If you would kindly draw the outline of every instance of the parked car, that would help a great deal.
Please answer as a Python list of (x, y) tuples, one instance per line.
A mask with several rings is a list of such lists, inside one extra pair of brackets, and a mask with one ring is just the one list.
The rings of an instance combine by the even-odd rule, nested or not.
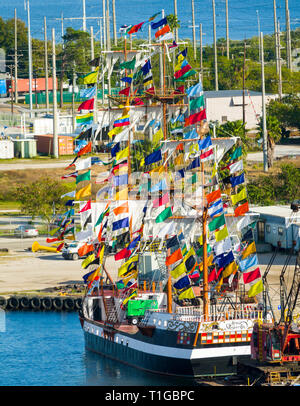
[[(75, 241), (71, 243), (65, 243), (63, 248), (61, 252), (64, 259), (68, 259), (77, 260), (79, 259), (78, 249), (83, 245), (83, 243), (79, 243)], [(80, 258), (85, 258), (85, 256), (84, 256)]]
[(39, 232), (38, 231), (34, 226), (28, 225), (21, 225), (14, 230), (14, 234), (23, 238), (26, 237), (33, 237), (38, 236)]

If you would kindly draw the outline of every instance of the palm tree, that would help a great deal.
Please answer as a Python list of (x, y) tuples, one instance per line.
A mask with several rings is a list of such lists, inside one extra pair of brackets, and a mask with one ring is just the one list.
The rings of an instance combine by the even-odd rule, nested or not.
[[(275, 145), (280, 141), (282, 135), (280, 123), (278, 119), (274, 116), (270, 115), (267, 115), (266, 119), (267, 135), (267, 158), (268, 168), (271, 168), (273, 166)], [(259, 134), (259, 135), (262, 139), (263, 136), (263, 126), (262, 119), (261, 117), (259, 126), (257, 127)]]
[(250, 131), (245, 128), (245, 125), (242, 120), (237, 120), (235, 121), (229, 121), (223, 124), (218, 123), (215, 125), (217, 138), (218, 137), (238, 137), (241, 139), (242, 143), (242, 148), (243, 156), (247, 156), (247, 152), (250, 146), (250, 141), (248, 137), (247, 136), (248, 131)]

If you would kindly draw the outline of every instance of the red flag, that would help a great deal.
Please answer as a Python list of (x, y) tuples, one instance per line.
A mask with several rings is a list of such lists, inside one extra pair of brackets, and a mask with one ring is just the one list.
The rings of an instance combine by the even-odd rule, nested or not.
[(78, 106), (78, 111), (85, 110), (93, 110), (94, 108), (94, 98), (87, 100), (81, 103), (79, 107)]
[(117, 253), (116, 253), (114, 257), (116, 259), (114, 260), (119, 260), (124, 259), (130, 257), (131, 253), (131, 250), (129, 250), (126, 248), (123, 249)]
[(91, 200), (89, 200), (86, 204), (78, 213), (82, 213), (83, 212), (91, 209)]
[(206, 119), (206, 110), (204, 109), (199, 112), (189, 116), (189, 125), (192, 125), (202, 120)]
[(166, 25), (161, 29), (159, 30), (155, 33), (155, 37), (157, 38), (162, 35), (166, 33), (170, 32), (170, 27), (168, 24)]
[(94, 248), (93, 244), (87, 244), (86, 242), (83, 246), (78, 249), (78, 255), (81, 256), (79, 257), (84, 256), (88, 253), (94, 250)]
[(130, 86), (123, 89), (120, 91), (119, 90), (119, 95), (122, 95), (129, 96), (130, 91), (130, 87)]
[(234, 216), (236, 217), (241, 216), (249, 211), (249, 206), (248, 202), (245, 202), (245, 203), (237, 207), (234, 211)]
[(217, 190), (212, 192), (206, 195), (206, 199), (208, 204), (211, 203), (219, 198), (221, 198), (221, 193), (220, 189)]
[(46, 241), (48, 243), (53, 243), (54, 242), (61, 241), (61, 238), (47, 238)]
[(168, 266), (173, 264), (179, 260), (183, 258), (182, 253), (180, 248), (177, 249), (177, 250), (173, 252), (170, 256), (167, 256), (166, 261), (166, 265)]
[(243, 279), (245, 284), (249, 283), (261, 277), (260, 270), (261, 269), (257, 268), (251, 272), (243, 273)]
[(215, 268), (209, 273), (208, 278), (208, 282), (211, 282), (217, 279), (216, 270)]
[(130, 34), (138, 32), (144, 23), (145, 22), (142, 22), (138, 24), (133, 26), (128, 32), (128, 34)]
[(64, 245), (64, 242), (60, 244), (56, 249), (57, 252), (60, 252), (62, 249)]
[(92, 142), (90, 142), (82, 148), (80, 150), (77, 154), (77, 158), (78, 157), (84, 154), (92, 151)]

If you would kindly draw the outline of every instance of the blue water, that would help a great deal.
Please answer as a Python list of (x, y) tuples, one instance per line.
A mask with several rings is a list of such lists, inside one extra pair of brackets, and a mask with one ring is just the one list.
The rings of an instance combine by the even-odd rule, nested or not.
[(5, 328), (0, 328), (0, 386), (103, 386), (107, 387), (118, 386), (175, 386), (196, 384), (190, 380), (186, 381), (182, 379), (163, 377), (159, 375), (143, 372), (85, 350), (83, 334), (77, 313), (55, 312), (14, 311), (5, 313)]
[[(248, 38), (258, 34), (258, 23), (263, 34), (270, 34), (274, 32), (273, 13), (273, 0), (253, 0), (249, 1), (239, 0), (229, 0), (229, 35), (232, 40)], [(61, 22), (55, 19), (64, 17), (64, 28), (71, 26), (76, 29), (82, 29), (82, 20), (67, 20), (66, 18), (83, 16), (83, 0), (30, 0), (31, 20), (31, 32), (33, 37), (43, 39), (43, 32), (44, 16), (47, 16), (48, 38), (51, 34), (50, 29), (55, 28), (57, 42), (61, 37)], [(124, 0), (116, 0), (116, 13), (117, 29), (124, 24), (137, 24), (146, 20), (155, 13), (161, 11), (163, 6), (166, 15), (174, 12), (173, 5), (173, 0)], [(203, 44), (211, 44), (213, 37), (212, 0), (194, 0), (195, 6), (195, 17), (196, 25), (202, 22), (204, 37), (203, 35)], [(191, 0), (177, 0), (178, 15), (181, 25), (179, 32), (180, 38), (192, 38)], [(24, 0), (12, 0), (9, 2), (1, 1), (0, 10), (0, 16), (5, 19), (14, 18), (14, 8), (16, 8), (18, 17), (27, 22), (27, 12), (24, 8)], [(216, 0), (216, 29), (218, 38), (225, 38), (226, 34), (225, 11), (225, 0)], [(289, 0), (291, 30), (300, 26), (300, 0)], [(102, 0), (86, 0), (86, 17), (102, 16)], [(281, 29), (285, 31), (285, 0), (276, 0), (277, 10), (277, 18), (279, 18)], [(98, 20), (88, 19), (87, 24), (88, 31), (93, 24), (95, 34), (98, 42), (100, 38)], [(143, 31), (138, 33), (137, 37), (148, 36), (148, 30), (146, 26)], [(199, 28), (196, 28), (196, 36), (199, 41)]]

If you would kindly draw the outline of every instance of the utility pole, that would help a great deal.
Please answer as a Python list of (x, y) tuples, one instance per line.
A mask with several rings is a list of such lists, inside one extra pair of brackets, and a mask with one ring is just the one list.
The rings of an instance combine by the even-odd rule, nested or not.
[(227, 59), (229, 59), (229, 27), (228, 10), (228, 0), (226, 0), (226, 5), (225, 3), (226, 9), (226, 51)]
[(111, 49), (110, 32), (110, 15), (109, 4), (109, 0), (107, 0), (106, 17), (106, 31), (107, 49), (108, 50), (110, 51)]
[(83, 4), (83, 31), (86, 32), (86, 7), (85, 0), (82, 0)]
[(46, 109), (47, 113), (49, 110), (49, 88), (48, 83), (49, 79), (48, 68), (48, 57), (47, 38), (47, 28), (46, 17), (44, 17), (44, 42), (45, 58), (44, 62), (45, 68), (45, 85)]
[(105, 51), (107, 49), (106, 32), (106, 4), (105, 0), (102, 0), (102, 5), (103, 21), (103, 41)]
[(75, 84), (76, 80), (75, 67), (75, 61), (73, 61), (73, 65), (72, 86), (72, 116), (73, 132), (75, 132), (76, 125), (75, 110)]
[(58, 149), (58, 132), (57, 113), (57, 100), (56, 79), (56, 59), (55, 38), (55, 30), (56, 29), (52, 28), (52, 65), (53, 87), (53, 154), (55, 158), (58, 158), (59, 154)]
[(257, 16), (258, 32), (258, 38), (259, 54), (259, 61), (261, 61), (261, 48), (260, 33), (260, 22), (259, 13), (257, 9), (256, 11)]
[(275, 48), (276, 66), (276, 71), (277, 75), (279, 74), (278, 55), (278, 43), (277, 26), (277, 19), (276, 4), (276, 0), (273, 0), (274, 18), (274, 28), (275, 44)]
[[(160, 74), (160, 88), (163, 89), (164, 84), (164, 80), (163, 63), (163, 50), (161, 46), (160, 48), (159, 60)], [(163, 19), (165, 17), (165, 13), (163, 9), (162, 11), (162, 17)]]
[(13, 69), (13, 65), (9, 65), (8, 67), (10, 70), (10, 81), (11, 83), (10, 88), (11, 92), (10, 90), (11, 107), (11, 114), (14, 114), (13, 103), (13, 72), (12, 74)]
[(117, 37), (116, 20), (116, 15), (115, 4), (115, 0), (112, 0), (112, 5), (113, 21), (113, 29), (114, 41), (114, 45), (117, 46)]
[(203, 36), (202, 27), (202, 23), (200, 23), (200, 74), (201, 82), (203, 82), (203, 47), (202, 34)]
[[(93, 26), (90, 27), (91, 32), (90, 36), (91, 46), (91, 60), (95, 59), (94, 58), (94, 39)], [(94, 71), (94, 66), (93, 69)]]
[[(17, 82), (19, 80), (17, 79), (18, 75), (18, 62), (17, 43), (17, 12), (15, 7), (14, 12), (14, 43), (15, 41), (14, 53), (15, 77), (15, 102), (17, 105), (18, 101), (18, 86)], [(12, 87), (11, 90), (12, 92)]]
[(191, 0), (192, 12), (192, 21), (193, 37), (193, 47), (194, 57), (194, 61), (196, 61), (196, 33), (195, 28), (196, 30), (195, 23), (195, 13), (194, 4), (194, 0)]
[(278, 18), (277, 32), (278, 40), (277, 38), (278, 53), (277, 51), (278, 61), (278, 92), (279, 98), (281, 101), (282, 97), (282, 78), (281, 59), (281, 45), (280, 36), (281, 34), (280, 29), (280, 25), (279, 20)]
[(215, 90), (218, 91), (218, 71), (217, 58), (217, 54), (216, 35), (216, 27), (215, 8), (215, 0), (212, 0), (213, 12), (213, 28), (214, 46), (214, 56), (215, 74)]
[(243, 123), (245, 129), (246, 120), (245, 119), (245, 71), (246, 53), (246, 40), (244, 40), (244, 48), (243, 65)]
[(292, 70), (291, 51), (291, 43), (290, 24), (290, 18), (289, 11), (288, 0), (285, 0), (285, 4), (286, 22), (286, 44), (287, 62), (287, 67), (291, 72)]
[(32, 49), (31, 38), (30, 19), (30, 7), (29, 0), (27, 0), (27, 10), (28, 30), (28, 45), (29, 65), (29, 84), (30, 104), (30, 118), (32, 118), (33, 103), (32, 100)]
[(265, 86), (264, 65), (264, 57), (263, 38), (263, 34), (261, 31), (260, 35), (261, 53), (261, 70), (262, 92), (262, 114), (263, 136), (263, 153), (264, 171), (268, 173), (268, 153), (267, 155), (268, 147), (268, 137), (266, 123), (266, 117), (265, 96)]
[[(176, 18), (177, 16), (177, 0), (174, 0), (174, 14)], [(175, 28), (175, 40), (177, 44), (178, 41), (178, 28)]]

